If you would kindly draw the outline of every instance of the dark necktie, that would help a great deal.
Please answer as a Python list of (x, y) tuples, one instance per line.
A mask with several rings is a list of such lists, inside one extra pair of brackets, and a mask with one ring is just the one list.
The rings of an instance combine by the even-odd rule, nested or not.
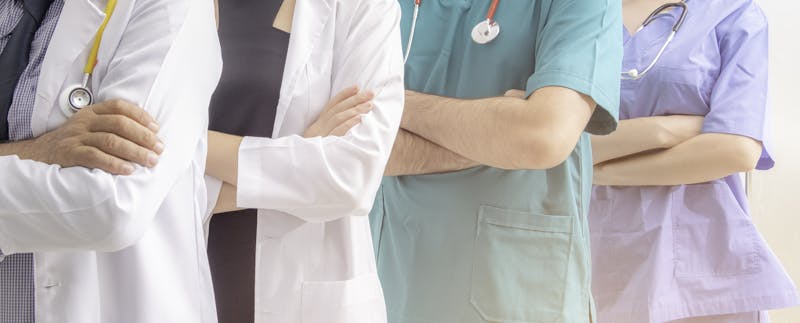
[(5, 47), (0, 55), (0, 140), (4, 141), (9, 139), (9, 134), (8, 115), (13, 99), (15, 89), (21, 75), (28, 64), (31, 47), (36, 32), (53, 0), (22, 0), (23, 4), (24, 12), (17, 25), (11, 33), (10, 38)]

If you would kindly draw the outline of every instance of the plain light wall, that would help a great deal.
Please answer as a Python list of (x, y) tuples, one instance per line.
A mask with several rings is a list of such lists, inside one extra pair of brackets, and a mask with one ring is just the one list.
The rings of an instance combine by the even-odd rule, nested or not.
[[(749, 189), (752, 213), (757, 226), (788, 271), (796, 283), (800, 283), (800, 188), (800, 143), (800, 108), (798, 104), (800, 89), (797, 79), (800, 75), (800, 6), (797, 0), (757, 0), (769, 19), (770, 33), (770, 82), (772, 129), (772, 153), (777, 162), (773, 170), (751, 173)], [(771, 312), (771, 323), (800, 323), (800, 307)]]

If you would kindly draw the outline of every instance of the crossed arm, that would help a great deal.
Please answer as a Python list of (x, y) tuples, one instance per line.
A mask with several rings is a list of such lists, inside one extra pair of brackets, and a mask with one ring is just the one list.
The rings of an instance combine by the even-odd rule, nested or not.
[(528, 98), (509, 96), (470, 100), (443, 97), (406, 91), (406, 103), (400, 130), (385, 173), (389, 176), (424, 174), (459, 170), (481, 165), (507, 169), (546, 169), (560, 164), (574, 148), (596, 105), (589, 97), (569, 89), (558, 87), (545, 87), (536, 91)]
[(640, 186), (659, 185), (675, 185), (701, 183), (725, 177), (735, 173), (753, 170), (760, 156), (762, 143), (751, 138), (738, 135), (719, 133), (701, 133), (703, 116), (674, 115), (639, 118), (621, 121), (617, 131), (607, 136), (592, 136), (592, 142), (595, 166), (594, 173), (594, 185)]

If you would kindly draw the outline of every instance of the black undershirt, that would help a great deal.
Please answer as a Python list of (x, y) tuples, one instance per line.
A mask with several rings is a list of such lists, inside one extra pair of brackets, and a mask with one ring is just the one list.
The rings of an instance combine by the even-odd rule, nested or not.
[[(224, 63), (220, 81), (210, 103), (210, 130), (243, 136), (271, 137), (276, 113), (290, 35), (273, 27), (274, 20), (283, 0), (220, 0), (219, 5), (219, 35)], [(219, 323), (246, 323), (254, 321), (254, 300), (256, 237), (256, 210), (244, 210), (213, 215), (210, 225), (208, 252), (216, 300)]]

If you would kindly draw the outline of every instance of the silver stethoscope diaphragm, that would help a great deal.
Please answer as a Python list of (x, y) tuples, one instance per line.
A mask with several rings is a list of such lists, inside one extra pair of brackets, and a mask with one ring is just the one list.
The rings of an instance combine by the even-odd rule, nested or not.
[(94, 97), (92, 89), (91, 91), (90, 79), (90, 75), (86, 74), (85, 73), (83, 82), (81, 84), (77, 84), (67, 88), (63, 93), (60, 99), (60, 103), (61, 109), (65, 116), (69, 117), (84, 108), (88, 107), (94, 103)]
[(93, 94), (90, 88), (89, 80), (89, 76), (88, 74), (84, 76), (84, 81), (82, 85), (74, 88), (69, 92), (68, 97), (68, 103), (71, 109), (75, 112), (88, 106), (93, 104)]
[[(494, 40), (500, 34), (500, 26), (494, 18), (500, 0), (492, 0), (486, 16), (486, 19), (478, 23), (472, 30), (470, 34), (473, 41), (477, 44), (484, 45)], [(417, 20), (420, 12), (421, 0), (414, 0), (414, 7), (412, 17), (412, 21), (408, 40), (404, 54), (404, 65), (407, 61), (412, 47), (416, 29)]]
[(82, 109), (94, 104), (94, 96), (91, 87), (91, 81), (93, 73), (98, 61), (97, 58), (105, 28), (115, 9), (118, 0), (108, 0), (105, 10), (105, 17), (99, 27), (95, 34), (94, 40), (83, 71), (83, 79), (81, 84), (74, 85), (69, 87), (63, 91), (59, 98), (59, 104), (64, 115), (68, 118)]
[(76, 112), (81, 109), (92, 104), (93, 102), (93, 97), (91, 92), (88, 88), (80, 87), (72, 90), (69, 94), (68, 100), (70, 108)]

